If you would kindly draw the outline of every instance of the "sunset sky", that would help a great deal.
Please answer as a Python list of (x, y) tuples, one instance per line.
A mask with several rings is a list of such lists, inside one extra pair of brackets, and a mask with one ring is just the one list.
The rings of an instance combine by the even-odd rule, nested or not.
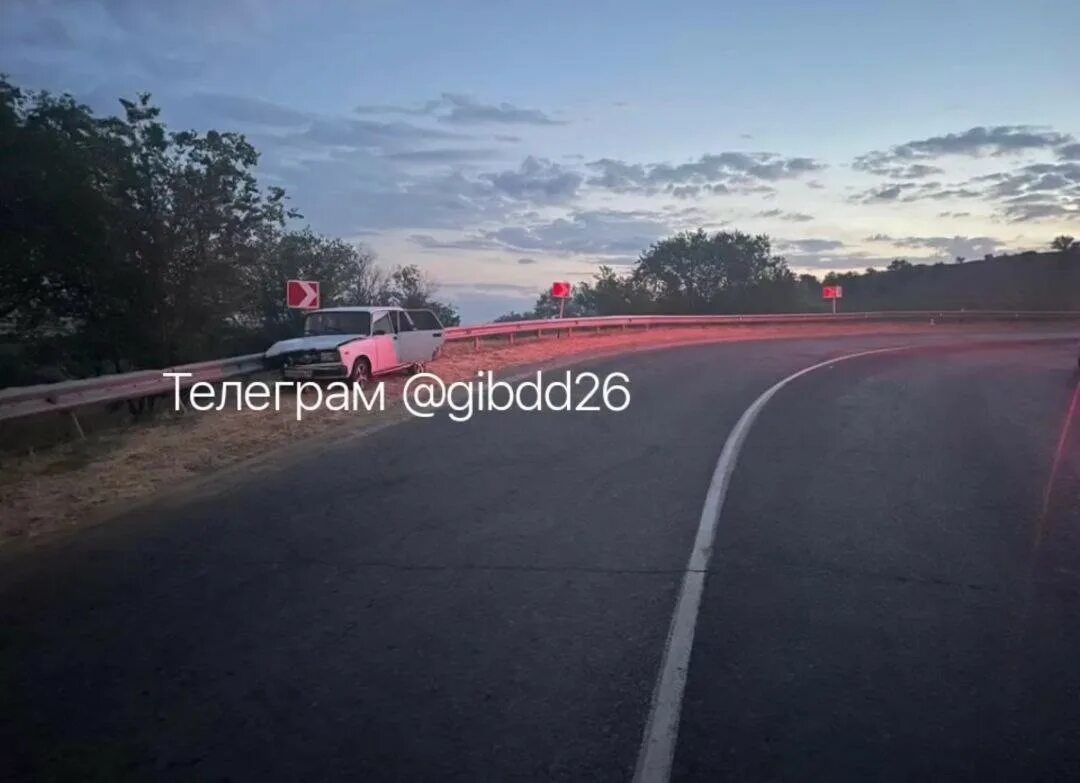
[(311, 2), (190, 0), (183, 2), (6, 0), (0, 7), (0, 70), (20, 86), (71, 92), (101, 113), (118, 111), (117, 97), (150, 91), (171, 127), (244, 131), (262, 153), (258, 174), (263, 183), (283, 185), (314, 230), (366, 243), (384, 264), (418, 263), (441, 282), (441, 296), (459, 304), (466, 323), (529, 307), (538, 291), (557, 279), (586, 280), (601, 262), (624, 267), (654, 240), (686, 227), (767, 232), (795, 270), (816, 272), (881, 266), (897, 256), (924, 262), (1043, 247), (1058, 233), (1080, 234), (1080, 2), (1013, 2), (670, 2)]

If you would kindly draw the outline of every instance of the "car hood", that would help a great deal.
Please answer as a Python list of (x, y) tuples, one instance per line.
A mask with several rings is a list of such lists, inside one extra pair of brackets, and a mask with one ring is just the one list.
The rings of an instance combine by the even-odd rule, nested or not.
[(330, 334), (289, 339), (275, 343), (266, 351), (265, 356), (268, 358), (297, 351), (316, 350), (329, 350), (356, 340), (367, 339), (367, 335)]

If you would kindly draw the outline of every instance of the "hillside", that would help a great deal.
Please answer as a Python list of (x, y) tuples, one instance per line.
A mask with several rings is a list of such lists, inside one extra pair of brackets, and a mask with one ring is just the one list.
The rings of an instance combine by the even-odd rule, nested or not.
[(1049, 310), (1080, 310), (1080, 252), (1032, 252), (958, 264), (912, 265), (899, 270), (829, 276), (844, 286), (842, 309), (851, 311), (893, 309), (984, 309)]

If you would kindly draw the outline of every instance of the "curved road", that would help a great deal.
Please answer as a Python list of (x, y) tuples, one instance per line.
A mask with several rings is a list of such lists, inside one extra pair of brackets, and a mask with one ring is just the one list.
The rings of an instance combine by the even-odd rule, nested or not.
[(1065, 429), (1078, 381), (1072, 341), (955, 343), (957, 338), (879, 336), (686, 347), (593, 362), (589, 370), (628, 373), (633, 401), (625, 413), (485, 413), (464, 424), (413, 420), (72, 536), (0, 558), (0, 779), (303, 780), (628, 780), (633, 776), (676, 601), (718, 456), (736, 421), (765, 389), (799, 369), (845, 353), (920, 342), (921, 349), (852, 359), (799, 377), (768, 402), (743, 445), (722, 507), (696, 626), (671, 774), (675, 780), (1065, 779), (1080, 768), (1080, 421)]

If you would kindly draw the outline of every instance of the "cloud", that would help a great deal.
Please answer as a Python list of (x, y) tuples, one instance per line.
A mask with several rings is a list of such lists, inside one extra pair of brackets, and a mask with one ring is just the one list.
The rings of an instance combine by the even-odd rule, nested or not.
[[(481, 155), (481, 151), (446, 148), (396, 149), (388, 145), (405, 142), (385, 138), (381, 129), (357, 128), (348, 123), (343, 127), (332, 126), (271, 141), (259, 172), (264, 181), (285, 187), (293, 202), (322, 232), (351, 236), (362, 230), (410, 229), (416, 232), (448, 228), (464, 231), (485, 224), (496, 225), (540, 219), (530, 213), (532, 209), (573, 203), (582, 180), (581, 174), (545, 159), (527, 156), (517, 168), (473, 171), (457, 164)], [(462, 250), (475, 248), (475, 239), (462, 244)], [(433, 247), (446, 244), (432, 239), (427, 245)]]
[(1037, 221), (1050, 218), (1067, 218), (1080, 221), (1080, 201), (1071, 208), (1059, 203), (1049, 202), (1038, 202), (1034, 203), (1022, 202), (1015, 202), (1004, 205), (1003, 213), (1011, 222), (1020, 222)]
[(894, 164), (930, 159), (952, 155), (975, 157), (986, 155), (998, 156), (1027, 151), (1050, 149), (1067, 144), (1073, 140), (1072, 136), (1040, 127), (1021, 125), (1010, 126), (974, 127), (966, 131), (910, 141), (884, 150), (875, 150), (857, 158), (852, 166), (857, 169), (896, 176), (892, 172)]
[(690, 199), (697, 198), (702, 192), (702, 186), (694, 185), (685, 185), (673, 186), (669, 185), (664, 191), (678, 199)]
[(1080, 162), (1032, 164), (1013, 171), (981, 176), (974, 181), (991, 183), (987, 194), (994, 197), (1004, 198), (1036, 192), (1055, 192), (1080, 194)]
[(849, 199), (854, 203), (867, 204), (882, 202), (893, 202), (898, 200), (904, 191), (915, 186), (903, 183), (893, 183), (886, 185), (878, 186), (856, 194)]
[(278, 137), (273, 141), (280, 145), (317, 148), (330, 147), (341, 147), (375, 149), (387, 151), (411, 149), (421, 142), (459, 140), (468, 137), (437, 129), (432, 129), (398, 121), (392, 122), (370, 121), (339, 117), (319, 117), (311, 121), (305, 130)]
[(922, 198), (926, 198), (936, 200), (942, 200), (954, 198), (978, 198), (981, 194), (976, 190), (970, 188), (960, 187), (954, 187), (940, 188), (936, 182), (932, 186), (921, 189), (906, 199), (908, 201), (914, 201)]
[(301, 126), (311, 121), (313, 116), (308, 113), (256, 98), (216, 93), (196, 93), (182, 100), (184, 110), (213, 118), (217, 121), (279, 127), (292, 127)]
[(601, 158), (585, 164), (593, 173), (586, 182), (591, 186), (624, 193), (669, 193), (678, 197), (697, 195), (706, 190), (715, 194), (734, 192), (771, 192), (772, 188), (763, 183), (795, 178), (806, 173), (823, 169), (824, 165), (808, 157), (783, 157), (773, 153), (724, 152), (703, 155), (696, 160), (679, 164), (665, 163), (633, 163), (611, 158)]
[(945, 172), (940, 167), (919, 163), (904, 165), (899, 165), (880, 160), (868, 159), (865, 156), (856, 160), (853, 165), (854, 169), (868, 172), (874, 174), (902, 180), (919, 179)]
[(372, 104), (355, 106), (354, 112), (363, 115), (393, 115), (426, 116), (433, 115), (441, 105), (441, 101), (436, 99), (414, 107), (410, 107), (387, 104)]
[[(579, 255), (601, 256), (606, 263), (633, 263), (637, 255), (663, 236), (671, 233), (673, 229), (659, 214), (644, 211), (580, 210), (559, 218), (535, 221), (474, 232), (460, 239), (440, 240), (428, 234), (413, 234), (408, 239), (426, 249), (539, 252), (567, 256)], [(518, 260), (519, 265), (536, 263), (535, 258), (523, 257)]]
[[(848, 200), (860, 204), (977, 198), (997, 205), (998, 214), (1011, 222), (1020, 222), (1073, 217), (1080, 212), (1080, 164), (1073, 160), (1080, 157), (1080, 143), (1076, 143), (1071, 135), (1032, 126), (975, 127), (967, 131), (908, 142), (885, 151), (874, 151), (855, 160), (854, 168), (899, 179), (917, 179), (941, 170), (912, 161), (952, 155), (981, 156), (1000, 156), (1027, 151), (1054, 151), (1059, 163), (1036, 163), (951, 184), (934, 181), (916, 183), (894, 181), (856, 194)], [(969, 216), (970, 212), (942, 212), (939, 216)]]
[[(905, 256), (913, 263), (931, 263), (960, 256), (967, 258), (981, 258), (987, 254), (996, 253), (1005, 248), (1005, 243), (996, 238), (988, 236), (909, 236), (895, 237), (880, 232), (864, 238), (864, 242), (890, 246), (899, 250), (893, 255), (883, 256), (879, 253), (851, 249), (843, 242), (831, 239), (807, 239), (781, 240), (777, 242), (778, 248), (784, 251), (789, 266), (795, 269), (861, 269), (869, 267), (883, 267), (898, 256)], [(917, 251), (913, 254), (905, 253), (905, 250)]]
[(440, 290), (445, 289), (449, 290), (460, 289), (479, 292), (492, 293), (507, 293), (507, 292), (536, 297), (537, 290), (535, 285), (510, 284), (506, 283), (449, 283), (440, 285)]
[(816, 254), (840, 249), (845, 247), (845, 243), (839, 240), (816, 238), (809, 238), (805, 239), (785, 239), (777, 241), (777, 247), (782, 250), (790, 250), (802, 253), (807, 253)]
[(605, 158), (587, 163), (588, 167), (597, 173), (588, 180), (589, 184), (619, 192), (633, 190), (641, 187), (646, 179), (646, 171), (644, 166), (640, 164), (629, 164), (619, 160)]
[(664, 221), (683, 227), (704, 227), (708, 225), (725, 225), (728, 221), (718, 220), (713, 213), (698, 206), (667, 205), (660, 208)]
[(462, 125), (499, 124), (548, 126), (567, 124), (562, 120), (553, 118), (543, 111), (519, 107), (507, 102), (492, 104), (482, 103), (465, 94), (444, 92), (438, 97), (418, 106), (408, 107), (389, 105), (364, 105), (356, 107), (355, 112), (362, 114), (401, 114), (417, 116), (432, 116), (441, 122)]
[(1023, 222), (1054, 218), (1080, 217), (1080, 162), (1067, 161), (1060, 163), (1041, 163), (1024, 166), (1019, 169), (981, 176), (971, 182), (984, 185), (983, 195), (988, 199), (998, 201), (1004, 217), (1013, 222)]
[(958, 186), (948, 186), (936, 181), (922, 183), (904, 182), (887, 184), (871, 188), (849, 197), (849, 202), (866, 205), (878, 203), (912, 202), (924, 199), (941, 200), (956, 198), (975, 198), (982, 195), (980, 191)]
[(547, 203), (567, 201), (573, 198), (582, 182), (582, 176), (557, 164), (545, 159), (528, 156), (518, 169), (483, 175), (497, 191), (513, 199)]
[(501, 249), (500, 245), (496, 242), (479, 237), (469, 237), (457, 239), (439, 239), (429, 234), (418, 233), (409, 235), (408, 240), (427, 250), (492, 250)]
[(807, 269), (816, 271), (827, 270), (851, 270), (885, 266), (893, 259), (878, 256), (859, 251), (844, 251), (840, 252), (826, 251), (819, 253), (812, 253), (790, 254), (786, 255), (786, 260), (790, 268), (797, 271)]
[(1005, 247), (1005, 243), (993, 237), (987, 236), (966, 237), (962, 236), (915, 236), (893, 237), (882, 234), (877, 234), (866, 239), (871, 242), (885, 243), (897, 247), (910, 249), (935, 251), (935, 256), (952, 258), (958, 256), (973, 258), (997, 252)]
[(660, 238), (671, 233), (671, 227), (656, 213), (640, 211), (580, 210), (560, 218), (523, 225), (509, 226), (481, 233), (479, 238), (496, 243), (505, 249), (571, 255), (605, 256), (609, 263), (632, 262), (632, 257), (643, 251)]
[(488, 159), (497, 154), (495, 150), (485, 149), (455, 148), (433, 148), (431, 149), (405, 150), (388, 154), (386, 157), (395, 160), (418, 163), (459, 163), (478, 160)]
[(495, 104), (482, 104), (465, 95), (444, 93), (442, 97), (443, 103), (450, 111), (439, 118), (443, 121), (460, 124), (479, 124), (488, 123), (542, 125), (562, 125), (564, 121), (556, 120), (539, 110), (521, 108), (506, 102)]
[(813, 216), (805, 213), (795, 212), (785, 212), (779, 209), (771, 209), (756, 213), (755, 217), (773, 218), (793, 222), (808, 222), (814, 220)]
[[(886, 255), (842, 248), (818, 252), (786, 254), (787, 264), (794, 270), (860, 270), (868, 268), (884, 268), (897, 257), (902, 257), (914, 264), (930, 264), (951, 259), (958, 255), (967, 258), (980, 258), (994, 250), (987, 248), (1002, 247), (996, 240), (980, 245), (978, 241), (990, 238), (949, 238), (943, 246), (918, 246), (918, 239), (934, 240), (940, 238), (923, 238), (911, 237), (913, 249), (925, 249), (933, 252), (915, 255), (902, 252)], [(964, 244), (967, 240), (974, 244)]]

